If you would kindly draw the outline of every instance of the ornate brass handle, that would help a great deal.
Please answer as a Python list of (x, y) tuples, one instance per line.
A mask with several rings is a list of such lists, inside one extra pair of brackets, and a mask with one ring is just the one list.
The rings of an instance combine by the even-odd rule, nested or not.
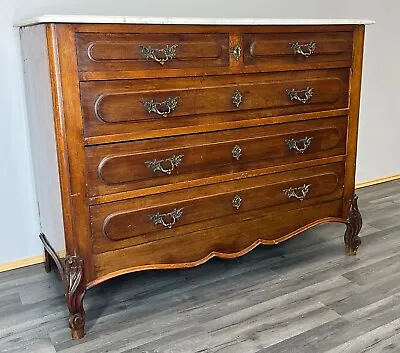
[[(140, 45), (142, 54), (145, 58), (147, 60), (151, 59), (157, 62), (161, 65), (163, 65), (170, 59), (174, 58), (176, 54), (176, 48), (179, 46), (176, 44), (172, 45), (167, 45), (163, 48), (159, 49), (152, 48), (149, 44), (149, 46)], [(156, 55), (156, 51), (162, 53), (164, 57), (159, 59)]]
[[(145, 161), (145, 164), (151, 169), (155, 172), (160, 171), (169, 175), (170, 175), (173, 170), (181, 163), (184, 156), (183, 154), (179, 155), (174, 155), (171, 157), (164, 159), (159, 160), (155, 159), (152, 161)], [(165, 169), (162, 164), (164, 163), (168, 163), (170, 164), (170, 168)]]
[[(154, 113), (155, 113), (164, 117), (167, 117), (171, 112), (175, 110), (175, 109), (178, 104), (180, 97), (170, 97), (166, 100), (161, 102), (154, 102), (154, 100), (146, 101), (142, 101), (142, 103), (146, 109), (147, 109), (149, 114)], [(167, 109), (163, 110), (158, 109), (162, 106), (163, 106)]]
[(234, 157), (237, 161), (238, 160), (240, 159), (242, 150), (239, 145), (235, 145), (233, 149), (232, 148), (232, 153), (233, 159)]
[(306, 103), (310, 100), (313, 95), (314, 88), (308, 87), (306, 89), (300, 90), (291, 89), (286, 91), (287, 94), (291, 101), (292, 100), (296, 100), (301, 102), (305, 104)]
[(232, 201), (232, 205), (234, 208), (239, 209), (241, 205), (242, 201), (242, 199), (239, 195), (235, 195), (235, 196)]
[[(297, 140), (293, 139), (285, 140), (290, 150), (293, 149), (297, 152), (303, 154), (310, 145), (313, 139), (313, 137), (304, 137), (303, 139)], [(302, 144), (302, 147), (299, 147), (299, 144)]]
[[(158, 213), (149, 215), (150, 219), (154, 225), (162, 224), (165, 227), (169, 229), (173, 227), (175, 224), (177, 220), (179, 220), (183, 213), (184, 208), (176, 209), (176, 208), (170, 212), (164, 214)], [(172, 219), (172, 221), (170, 222), (165, 222), (164, 217), (168, 217)]]
[[(312, 42), (304, 44), (300, 44), (299, 42), (294, 42), (296, 43), (289, 43), (294, 52), (294, 54), (300, 54), (307, 58), (308, 57), (314, 53), (316, 48), (316, 43), (314, 42)], [(304, 47), (304, 51), (303, 49)]]
[[(291, 187), (287, 189), (284, 189), (283, 192), (287, 195), (289, 199), (292, 197), (294, 197), (300, 200), (302, 202), (308, 193), (311, 186), (311, 184), (303, 184), (305, 185), (295, 188)], [(296, 193), (300, 192), (301, 193), (300, 196)]]
[(237, 107), (239, 107), (242, 102), (243, 97), (240, 91), (238, 90), (237, 90), (233, 93), (232, 98), (232, 103)]

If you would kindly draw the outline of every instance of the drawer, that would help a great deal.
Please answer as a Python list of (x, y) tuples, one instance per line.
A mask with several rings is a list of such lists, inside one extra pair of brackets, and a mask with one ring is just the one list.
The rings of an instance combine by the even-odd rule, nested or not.
[(315, 68), (318, 68), (318, 64), (332, 63), (332, 65), (345, 66), (351, 67), (352, 55), (352, 32), (334, 32), (328, 33), (297, 32), (293, 33), (247, 33), (243, 35), (243, 60), (245, 66), (251, 66), (256, 65), (261, 68), (280, 66), (284, 69), (300, 69), (311, 64), (315, 64)]
[(89, 196), (94, 196), (183, 182), (255, 169), (345, 154), (346, 142), (347, 116), (319, 119), (305, 121), (217, 132), (114, 144), (86, 147), (86, 159)]
[(348, 104), (348, 84), (349, 74), (348, 69), (333, 69), (329, 70), (317, 70), (263, 74), (233, 75), (197, 78), (165, 79), (128, 81), (81, 82), (82, 105), (84, 122), (84, 132), (86, 136), (168, 129), (236, 120), (246, 119), (245, 111), (256, 110), (264, 111), (265, 115), (297, 113), (346, 108)]
[(158, 76), (162, 76), (162, 72), (169, 69), (181, 69), (184, 76), (184, 69), (192, 68), (229, 67), (229, 33), (209, 33), (205, 34), (183, 33), (77, 33), (77, 46), (78, 68), (81, 72), (91, 71), (95, 72), (116, 71), (153, 71), (158, 70)]
[(244, 218), (254, 217), (269, 212), (279, 205), (285, 205), (286, 209), (291, 209), (341, 198), (343, 193), (344, 163), (333, 164), (245, 179), (201, 187), (148, 196), (106, 204), (91, 206), (90, 210), (94, 248), (94, 252), (102, 252), (122, 247), (135, 245), (212, 227), (220, 224), (234, 222)]
[(277, 244), (297, 234), (302, 230), (307, 229), (309, 225), (319, 223), (325, 220), (337, 220), (342, 219), (342, 200), (335, 200), (306, 207), (305, 203), (299, 203), (298, 207), (287, 211), (280, 209), (275, 209), (256, 218), (247, 219), (237, 222), (232, 222), (219, 226), (181, 235), (178, 242), (176, 237), (165, 238), (158, 241), (150, 242), (139, 245), (122, 248), (94, 255), (95, 268), (98, 276), (105, 276), (112, 272), (124, 270), (128, 268), (132, 270), (157, 269), (165, 268), (166, 269), (195, 266), (203, 263), (214, 256), (226, 258), (232, 258), (245, 254), (258, 244)]

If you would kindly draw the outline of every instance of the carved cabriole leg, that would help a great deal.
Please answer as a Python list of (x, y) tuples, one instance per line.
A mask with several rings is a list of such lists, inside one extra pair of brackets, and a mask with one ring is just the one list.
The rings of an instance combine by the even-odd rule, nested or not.
[(63, 261), (59, 258), (57, 254), (48, 241), (46, 237), (43, 233), (39, 233), (39, 237), (44, 247), (45, 255), (45, 262), (44, 264), (46, 272), (49, 272), (57, 267), (59, 271), (63, 281), (64, 281), (64, 265)]
[(346, 250), (350, 256), (356, 255), (357, 250), (361, 243), (360, 237), (358, 236), (362, 227), (362, 218), (358, 208), (357, 199), (358, 201), (358, 196), (354, 195), (350, 205), (350, 210), (348, 219), (347, 228), (344, 237), (344, 241), (346, 246)]
[(45, 270), (47, 273), (51, 272), (51, 271), (53, 268), (54, 260), (53, 262), (52, 258), (46, 249), (44, 249), (44, 253), (45, 259), (44, 264)]
[(48, 241), (45, 235), (42, 233), (38, 236), (42, 242), (45, 249), (45, 270), (50, 270), (56, 266), (60, 273), (65, 289), (65, 293), (66, 303), (70, 314), (69, 321), (69, 325), (71, 329), (71, 334), (73, 339), (79, 339), (84, 336), (85, 316), (83, 305), (83, 300), (86, 293), (83, 268), (83, 261), (79, 256), (73, 255), (67, 255), (64, 260), (60, 259), (57, 254)]
[(84, 335), (85, 317), (85, 313), (83, 305), (83, 300), (86, 290), (83, 279), (83, 260), (77, 256), (67, 255), (65, 259), (65, 284), (66, 302), (70, 313), (69, 324), (71, 331), (72, 339), (81, 339)]

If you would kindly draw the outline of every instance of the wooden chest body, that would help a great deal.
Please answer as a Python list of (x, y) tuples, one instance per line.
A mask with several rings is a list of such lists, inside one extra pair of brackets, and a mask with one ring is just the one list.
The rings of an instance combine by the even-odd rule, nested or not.
[[(125, 273), (148, 269), (182, 268), (199, 265), (214, 256), (232, 258), (243, 255), (259, 244), (277, 244), (315, 225), (332, 220), (348, 224), (345, 241), (351, 255), (358, 249), (361, 219), (357, 209), (354, 185), (364, 25), (240, 26), (99, 24), (47, 24), (22, 28), (29, 114), (44, 245), (48, 269), (56, 263), (64, 279), (73, 338), (82, 337), (84, 324), (83, 297), (87, 289), (108, 279)], [(59, 259), (51, 244), (61, 244), (65, 239), (66, 259)]]

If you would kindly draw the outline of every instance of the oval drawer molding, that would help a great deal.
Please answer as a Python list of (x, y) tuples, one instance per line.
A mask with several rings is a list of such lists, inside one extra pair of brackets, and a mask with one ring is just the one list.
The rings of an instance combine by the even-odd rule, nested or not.
[[(348, 69), (333, 69), (331, 70), (318, 70), (246, 75), (232, 75), (205, 77), (200, 80), (193, 78), (183, 78), (155, 80), (135, 80), (87, 82), (81, 82), (83, 112), (84, 132), (86, 136), (90, 136), (118, 134), (126, 132), (153, 131), (195, 126), (209, 125), (210, 119), (222, 122), (251, 119), (252, 115), (257, 111), (267, 116), (309, 112), (347, 108), (348, 102), (347, 92), (349, 75)], [(288, 99), (287, 90), (301, 90), (311, 86), (315, 93), (304, 105)], [(144, 107), (143, 102), (153, 102), (160, 113), (151, 113)], [(169, 109), (165, 102), (174, 97), (180, 97), (177, 105)], [(237, 90), (241, 94), (234, 94)], [(299, 94), (299, 99), (304, 96)], [(163, 115), (167, 114), (167, 120)]]
[[(150, 92), (140, 89), (140, 84), (135, 82), (135, 89), (130, 90), (131, 86), (127, 82), (123, 87), (118, 83), (113, 83), (114, 89), (110, 92), (100, 94), (93, 106), (96, 117), (104, 122), (116, 124), (116, 123), (139, 122), (151, 120), (158, 122), (165, 117), (184, 117), (190, 115), (197, 115), (228, 112), (242, 110), (266, 109), (292, 107), (294, 99), (308, 104), (303, 108), (307, 111), (313, 111), (313, 106), (332, 104), (343, 101), (339, 107), (343, 108), (345, 88), (347, 84), (339, 78), (333, 76), (319, 77), (312, 80), (306, 79), (289, 79), (276, 82), (266, 82), (262, 79), (258, 82), (244, 83), (233, 86), (214, 83), (206, 88), (182, 87), (169, 90), (162, 88), (155, 88)], [(89, 88), (101, 90), (103, 83), (86, 83), (92, 85), (98, 86)], [(318, 94), (312, 95), (315, 90)], [(245, 95), (247, 100), (242, 100)], [(148, 115), (153, 112), (158, 114)], [(179, 109), (174, 109), (179, 105)]]
[(258, 33), (244, 34), (243, 39), (245, 50), (243, 55), (244, 65), (256, 65), (265, 69), (272, 68), (276, 65), (285, 68), (296, 68), (308, 67), (316, 63), (321, 64), (329, 64), (333, 66), (340, 65), (351, 66), (352, 40), (352, 36), (350, 32), (333, 33), (301, 33), (301, 31), (294, 33), (281, 33), (272, 35), (265, 33)]
[[(169, 237), (172, 226), (175, 236), (182, 232), (187, 232), (198, 227), (207, 227), (207, 222), (212, 222), (216, 219), (230, 216), (234, 222), (245, 214), (262, 209), (283, 205), (287, 208), (298, 207), (283, 191), (298, 185), (313, 185), (313, 191), (303, 202), (317, 203), (342, 197), (344, 171), (343, 162), (306, 169), (303, 169), (233, 181), (221, 184), (221, 192), (217, 193), (212, 187), (207, 186), (163, 194), (116, 202), (111, 205), (97, 205), (91, 207), (92, 221), (94, 228), (94, 238), (95, 244), (103, 244), (99, 247), (106, 252), (107, 246), (106, 239), (118, 242), (125, 239), (130, 239), (128, 244), (136, 244), (152, 240), (156, 237)], [(111, 246), (123, 246), (121, 244)], [(264, 197), (259, 195), (269, 195)]]
[(107, 35), (100, 33), (77, 33), (79, 71), (98, 71), (105, 72), (109, 71), (154, 70), (182, 69), (181, 75), (185, 74), (184, 69), (192, 68), (225, 67), (229, 66), (229, 52), (228, 35), (224, 33), (211, 33), (206, 36), (201, 34), (191, 33), (180, 34), (178, 39), (176, 33), (107, 33)]
[[(87, 147), (86, 151), (89, 185), (89, 195), (93, 196), (122, 191), (135, 190), (144, 187), (165, 185), (205, 178), (220, 176), (252, 169), (270, 167), (281, 164), (290, 164), (325, 157), (345, 155), (347, 117), (331, 118), (267, 126), (244, 129), (160, 139)], [(287, 141), (293, 139), (297, 141), (298, 149), (304, 148), (300, 140), (307, 136), (313, 136), (312, 144), (302, 153), (289, 148)]]

